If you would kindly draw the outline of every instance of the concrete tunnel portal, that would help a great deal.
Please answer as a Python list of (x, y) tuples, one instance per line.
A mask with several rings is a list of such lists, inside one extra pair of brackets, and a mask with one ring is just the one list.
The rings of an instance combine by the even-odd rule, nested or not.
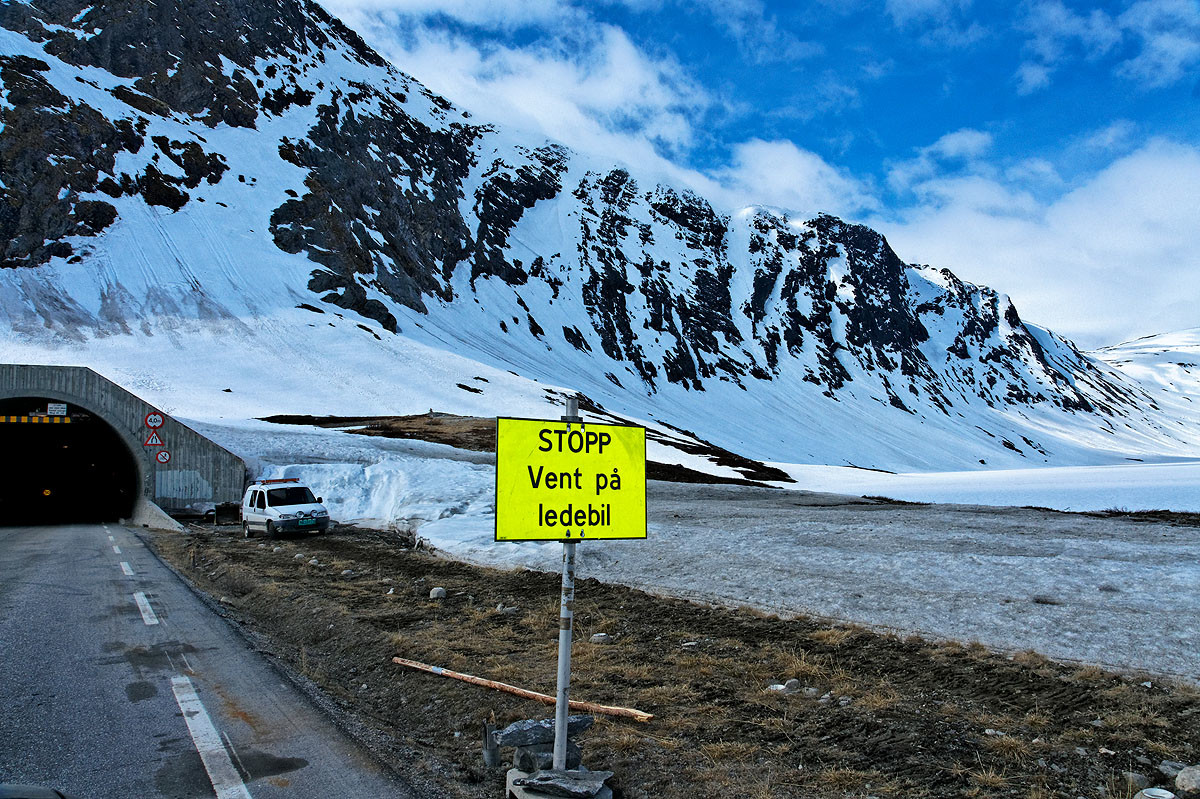
[(20, 397), (0, 401), (0, 425), (11, 476), (0, 492), (0, 519), (20, 524), (113, 521), (132, 517), (136, 500), (140, 493), (141, 478), (134, 455), (111, 425), (80, 406), (66, 403), (62, 415), (48, 416), (46, 410), (56, 400), (43, 397)]
[(170, 513), (202, 513), (219, 504), (240, 500), (247, 472), (240, 458), (88, 368), (0, 364), (0, 450), (5, 458), (4, 479), (0, 479), (0, 525), (108, 522), (134, 518), (149, 502)]

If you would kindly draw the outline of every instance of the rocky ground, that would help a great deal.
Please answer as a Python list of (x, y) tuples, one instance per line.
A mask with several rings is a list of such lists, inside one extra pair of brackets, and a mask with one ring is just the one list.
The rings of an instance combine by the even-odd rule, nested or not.
[[(1165, 761), (1200, 762), (1200, 691), (1192, 684), (1057, 663), (1032, 652), (1005, 655), (982, 647), (882, 634), (850, 626), (708, 606), (584, 579), (578, 587), (572, 697), (645, 710), (656, 716), (647, 723), (601, 717), (582, 739), (586, 766), (616, 772), (610, 783), (617, 797), (668, 799), (675, 797), (1128, 797), (1145, 780), (1172, 787)], [(559, 576), (527, 570), (499, 571), (471, 566), (411, 547), (411, 535), (345, 528), (323, 536), (272, 541), (244, 540), (233, 526), (191, 525), (187, 535), (151, 534), (154, 548), (300, 680), (323, 692), (382, 757), (432, 797), (496, 797), (503, 793), (504, 768), (485, 768), (480, 753), (481, 726), (552, 714), (551, 708), (499, 692), (399, 667), (390, 661), (395, 655), (553, 694)], [(768, 686), (796, 679), (796, 693), (773, 691)], [(590, 635), (609, 632), (612, 644), (591, 644)], [(433, 587), (445, 587), (445, 599), (430, 600)]]

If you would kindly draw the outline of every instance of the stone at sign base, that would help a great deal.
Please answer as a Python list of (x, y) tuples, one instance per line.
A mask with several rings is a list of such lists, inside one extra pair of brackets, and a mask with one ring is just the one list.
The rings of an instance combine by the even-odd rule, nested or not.
[[(519, 770), (531, 773), (543, 769), (551, 769), (553, 761), (553, 743), (548, 743), (516, 747), (513, 760), (513, 766)], [(576, 769), (582, 764), (582, 752), (578, 745), (568, 739), (566, 755), (566, 769)]]
[[(555, 739), (555, 719), (532, 720), (516, 721), (493, 735), (497, 746), (524, 746), (542, 743), (552, 743)], [(568, 738), (574, 738), (594, 725), (595, 717), (584, 715), (568, 716), (567, 733)]]
[[(518, 780), (527, 779), (537, 773), (546, 773), (544, 772), (534, 772), (533, 774), (514, 768), (507, 772), (505, 799), (549, 799), (553, 797), (561, 797), (565, 794), (548, 793), (526, 786), (513, 784)], [(612, 799), (613, 795), (612, 790), (606, 786), (601, 786), (598, 791), (592, 795), (593, 799)], [(611, 772), (598, 772), (598, 774), (606, 774), (611, 776)]]

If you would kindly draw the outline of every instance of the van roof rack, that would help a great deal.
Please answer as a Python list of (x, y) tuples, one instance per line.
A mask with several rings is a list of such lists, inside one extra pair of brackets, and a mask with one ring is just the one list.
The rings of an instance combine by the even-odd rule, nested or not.
[(299, 478), (276, 478), (274, 479), (267, 479), (259, 480), (258, 483), (263, 485), (281, 483), (299, 483)]

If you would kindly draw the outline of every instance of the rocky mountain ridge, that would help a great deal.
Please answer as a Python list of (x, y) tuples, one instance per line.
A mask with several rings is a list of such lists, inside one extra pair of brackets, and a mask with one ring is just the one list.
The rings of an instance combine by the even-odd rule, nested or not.
[[(394, 68), (316, 3), (300, 0), (207, 0), (185, 3), (13, 0), (0, 4), (0, 229), (7, 243), (0, 259), (0, 316), (19, 340), (85, 344), (110, 335), (152, 336), (166, 325), (178, 337), (181, 321), (226, 320), (234, 330), (283, 308), (319, 315), (331, 308), (356, 316), (373, 337), (404, 336), (534, 378), (577, 387), (607, 407), (688, 427), (724, 446), (775, 460), (821, 459), (877, 466), (956, 464), (1077, 461), (1090, 451), (1195, 452), (1196, 430), (1175, 430), (1142, 386), (1041, 328), (1025, 324), (1004, 295), (959, 281), (950, 271), (903, 263), (879, 233), (823, 214), (810, 219), (763, 207), (724, 214), (694, 193), (640, 178), (634, 169), (595, 162), (554, 143), (524, 143), (471, 117)], [(754, 413), (756, 430), (734, 430), (710, 417), (717, 406)]]

